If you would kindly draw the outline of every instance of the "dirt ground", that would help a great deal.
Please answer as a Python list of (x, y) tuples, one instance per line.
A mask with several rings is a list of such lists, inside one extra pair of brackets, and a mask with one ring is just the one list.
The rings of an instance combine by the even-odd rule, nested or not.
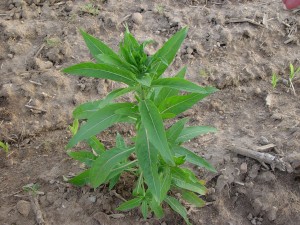
[[(108, 225), (112, 224), (161, 225), (185, 224), (180, 217), (167, 208), (165, 218), (158, 220), (151, 216), (145, 221), (138, 210), (119, 212), (113, 209), (122, 202), (121, 198), (130, 199), (131, 180), (125, 174), (114, 191), (109, 192), (106, 186), (95, 191), (87, 187), (77, 188), (65, 182), (63, 178), (76, 174), (82, 166), (69, 158), (64, 147), (71, 135), (67, 128), (72, 121), (72, 111), (75, 106), (86, 101), (102, 98), (110, 91), (117, 87), (113, 82), (65, 75), (60, 72), (62, 68), (75, 63), (92, 60), (79, 33), (79, 27), (100, 39), (116, 50), (126, 22), (138, 40), (152, 39), (157, 41), (147, 49), (152, 54), (164, 41), (182, 27), (189, 25), (189, 34), (167, 75), (172, 74), (184, 65), (188, 66), (188, 79), (202, 85), (213, 85), (221, 90), (201, 102), (184, 114), (192, 117), (191, 125), (210, 125), (219, 129), (218, 133), (197, 138), (189, 142), (189, 147), (210, 161), (218, 169), (218, 174), (211, 174), (195, 167), (196, 174), (208, 181), (209, 193), (205, 198), (208, 205), (200, 209), (189, 209), (189, 219), (196, 225), (300, 225), (300, 79), (294, 81), (295, 94), (285, 84), (289, 74), (289, 62), (300, 67), (300, 11), (286, 11), (280, 0), (271, 1), (245, 0), (161, 0), (157, 1), (135, 0), (90, 0), (94, 7), (89, 7), (89, 1), (79, 0), (72, 1), (50, 0), (1, 0), (0, 8), (0, 139), (11, 144), (9, 153), (0, 152), (0, 225), (26, 225), (43, 224), (39, 217), (41, 212), (46, 225)], [(270, 154), (286, 163), (281, 170), (234, 152), (241, 149), (259, 151)], [(131, 130), (121, 125), (113, 127), (99, 136), (105, 146), (111, 146), (117, 131), (129, 138)], [(37, 196), (33, 197), (21, 187), (31, 183), (39, 185)], [(272, 72), (277, 73), (281, 80), (274, 90), (271, 86)]]

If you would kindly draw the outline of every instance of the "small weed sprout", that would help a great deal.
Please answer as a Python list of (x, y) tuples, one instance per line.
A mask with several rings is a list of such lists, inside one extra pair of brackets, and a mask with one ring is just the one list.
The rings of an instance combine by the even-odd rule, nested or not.
[(0, 148), (2, 148), (5, 152), (6, 153), (10, 152), (9, 151), (9, 144), (4, 142), (0, 141)]
[(295, 72), (295, 69), (292, 63), (290, 63), (290, 68), (289, 83), (290, 87), (292, 90), (295, 96), (296, 96), (296, 92), (293, 84), (293, 80), (296, 74), (297, 75), (300, 71), (300, 67), (297, 68)]
[(85, 4), (85, 5), (81, 7), (81, 11), (92, 15), (95, 16), (97, 16), (99, 13), (100, 12), (98, 8), (92, 3), (89, 3)]
[(30, 193), (32, 195), (37, 195), (39, 192), (40, 185), (38, 184), (31, 183), (29, 184), (28, 184), (22, 187), (22, 189), (26, 192)]
[(59, 38), (55, 37), (51, 38), (47, 38), (45, 39), (46, 43), (49, 47), (53, 47), (58, 46), (61, 42), (61, 40)]
[[(63, 70), (63, 72), (74, 75), (92, 77), (120, 82), (128, 86), (111, 91), (104, 99), (78, 105), (73, 112), (74, 121), (73, 125), (69, 127), (73, 135), (67, 146), (68, 150), (81, 141), (86, 141), (92, 150), (68, 151), (69, 156), (85, 164), (87, 169), (78, 175), (68, 180), (72, 184), (80, 186), (89, 185), (94, 188), (107, 184), (110, 190), (116, 185), (123, 172), (132, 173), (136, 178), (131, 199), (121, 204), (117, 209), (123, 211), (139, 207), (144, 219), (152, 212), (159, 218), (164, 216), (163, 203), (167, 204), (183, 218), (187, 224), (190, 224), (186, 209), (174, 195), (178, 192), (187, 203), (200, 207), (206, 205), (200, 196), (206, 194), (205, 181), (198, 179), (192, 171), (183, 165), (188, 162), (212, 172), (216, 172), (212, 165), (204, 159), (182, 145), (184, 143), (196, 137), (207, 133), (216, 132), (215, 128), (207, 126), (187, 126), (188, 118), (179, 119), (171, 126), (167, 128), (163, 121), (174, 118), (191, 107), (204, 98), (217, 91), (214, 87), (202, 87), (185, 79), (186, 67), (182, 68), (172, 77), (162, 77), (164, 73), (171, 64), (187, 34), (187, 28), (183, 28), (172, 37), (153, 55), (147, 55), (144, 50), (149, 41), (139, 43), (127, 28), (123, 40), (120, 44), (119, 52), (115, 52), (101, 41), (83, 31), (81, 33), (96, 63), (89, 62), (77, 64)], [(123, 136), (117, 133), (115, 147), (108, 149), (99, 141), (96, 135), (117, 123), (128, 123), (134, 125), (136, 136), (132, 137), (130, 144), (127, 144)], [(114, 101), (119, 97), (131, 92), (136, 97), (134, 101), (126, 102)], [(81, 125), (78, 121), (85, 121)]]
[(275, 89), (279, 80), (279, 78), (278, 78), (276, 73), (273, 73), (272, 76), (272, 85), (273, 89)]

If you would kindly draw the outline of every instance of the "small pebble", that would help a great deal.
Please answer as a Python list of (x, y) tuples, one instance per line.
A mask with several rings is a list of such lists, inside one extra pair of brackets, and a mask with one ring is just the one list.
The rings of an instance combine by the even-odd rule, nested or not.
[(97, 199), (96, 196), (91, 196), (87, 199), (93, 203), (95, 203)]
[(13, 54), (8, 54), (8, 56), (7, 54), (8, 58), (12, 59), (13, 58)]
[(31, 208), (30, 203), (30, 202), (22, 200), (18, 201), (18, 202), (16, 206), (18, 211), (21, 215), (22, 215), (26, 217), (28, 216)]
[(260, 95), (262, 92), (260, 88), (258, 87), (257, 87), (254, 92), (255, 92), (256, 95)]
[(259, 144), (264, 145), (270, 144), (269, 143), (269, 141), (266, 137), (262, 136), (261, 136), (259, 140)]
[(190, 47), (188, 47), (186, 51), (188, 55), (189, 54), (192, 54), (193, 53), (193, 49)]
[(251, 220), (251, 224), (256, 225), (257, 225), (255, 218)]
[(250, 222), (253, 218), (253, 216), (250, 212), (247, 217), (247, 218)]
[(240, 172), (243, 174), (247, 173), (247, 167), (248, 169), (247, 162), (246, 164), (245, 162), (241, 164), (240, 168)]
[(142, 24), (142, 19), (143, 21), (142, 14), (140, 13), (133, 13), (132, 15), (132, 19), (134, 23), (140, 25), (138, 24)]
[(270, 221), (272, 221), (276, 220), (277, 216), (277, 214), (278, 208), (274, 206), (268, 211), (267, 216)]

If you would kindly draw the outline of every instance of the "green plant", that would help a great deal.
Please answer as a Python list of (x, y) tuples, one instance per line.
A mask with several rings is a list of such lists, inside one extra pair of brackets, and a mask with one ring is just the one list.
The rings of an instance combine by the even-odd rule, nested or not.
[(273, 73), (272, 76), (272, 85), (273, 89), (275, 89), (279, 80), (276, 73)]
[(293, 80), (296, 74), (298, 74), (300, 72), (300, 68), (299, 66), (296, 70), (296, 72), (292, 63), (290, 63), (290, 68), (289, 83), (290, 87), (292, 90), (294, 94), (295, 95), (296, 95), (295, 88), (294, 90)]
[(9, 144), (7, 143), (3, 143), (5, 142), (0, 141), (0, 148), (2, 148), (7, 154), (9, 151)]
[[(137, 179), (132, 194), (134, 198), (118, 206), (118, 210), (128, 210), (139, 206), (145, 219), (149, 212), (153, 212), (159, 218), (163, 216), (162, 203), (166, 202), (171, 208), (182, 216), (188, 225), (190, 224), (185, 207), (176, 198), (172, 197), (172, 193), (179, 192), (184, 200), (199, 207), (204, 205), (204, 201), (198, 195), (205, 195), (207, 190), (204, 181), (198, 179), (192, 171), (183, 166), (186, 161), (214, 172), (214, 168), (204, 159), (182, 146), (183, 143), (200, 135), (216, 131), (214, 127), (202, 126), (195, 126), (187, 127), (188, 118), (180, 119), (170, 127), (166, 129), (163, 121), (175, 117), (190, 108), (200, 100), (217, 91), (215, 87), (201, 87), (184, 79), (186, 67), (180, 70), (173, 78), (162, 78), (163, 74), (172, 62), (176, 54), (187, 34), (187, 27), (180, 30), (163, 45), (154, 55), (149, 56), (143, 51), (148, 42), (139, 43), (128, 30), (127, 28), (118, 53), (115, 52), (98, 39), (82, 31), (80, 31), (91, 53), (95, 59), (96, 63), (87, 62), (74, 65), (63, 70), (63, 72), (75, 75), (107, 79), (123, 83), (128, 86), (117, 89), (108, 94), (106, 98), (80, 105), (73, 111), (73, 118), (85, 121), (68, 143), (67, 148), (71, 148), (81, 141), (85, 141), (91, 146), (92, 151), (81, 151), (67, 152), (71, 157), (82, 162), (87, 166), (86, 170), (68, 181), (78, 186), (91, 185), (94, 189), (104, 184), (109, 184), (109, 189), (113, 188), (124, 171), (134, 174)], [(130, 123), (135, 125), (136, 133), (128, 146), (120, 133), (116, 137), (116, 147), (107, 150), (102, 143), (95, 136), (116, 123)], [(128, 93), (133, 93), (136, 101), (130, 102), (113, 102), (119, 97)]]
[(92, 3), (89, 3), (85, 4), (85, 5), (81, 7), (81, 11), (87, 13), (91, 14), (92, 15), (97, 16), (99, 13), (99, 9)]
[(24, 191), (29, 193), (33, 195), (37, 195), (39, 192), (40, 185), (38, 184), (31, 183), (29, 184), (28, 184), (22, 187), (22, 188)]

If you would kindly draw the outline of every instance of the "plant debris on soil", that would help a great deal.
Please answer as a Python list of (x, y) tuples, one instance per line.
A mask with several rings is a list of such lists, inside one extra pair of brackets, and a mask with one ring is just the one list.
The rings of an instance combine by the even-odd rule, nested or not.
[[(51, 0), (8, 0), (0, 2), (0, 141), (9, 142), (9, 152), (0, 151), (0, 224), (7, 225), (53, 224), (66, 225), (108, 225), (112, 224), (163, 225), (185, 224), (183, 220), (167, 207), (165, 217), (159, 220), (152, 215), (145, 221), (139, 210), (121, 212), (114, 210), (120, 203), (130, 198), (133, 178), (130, 174), (123, 173), (121, 180), (112, 192), (105, 185), (96, 190), (87, 187), (79, 188), (71, 185), (65, 181), (81, 170), (82, 165), (70, 159), (66, 153), (65, 146), (71, 136), (67, 126), (72, 123), (72, 109), (79, 104), (91, 100), (101, 99), (110, 91), (117, 88), (117, 84), (106, 80), (99, 80), (62, 74), (60, 70), (72, 64), (92, 60), (79, 32), (79, 28), (99, 38), (116, 50), (126, 23), (136, 38), (140, 41), (151, 39), (158, 40), (146, 49), (151, 55), (173, 34), (184, 26), (189, 26), (189, 33), (168, 74), (172, 75), (184, 65), (188, 65), (187, 79), (202, 85), (216, 86), (220, 91), (207, 98), (185, 113), (191, 117), (190, 125), (209, 125), (218, 128), (218, 133), (207, 135), (191, 140), (187, 146), (212, 163), (217, 168), (218, 174), (209, 173), (199, 168), (194, 168), (197, 175), (207, 181), (209, 192), (205, 197), (206, 206), (199, 209), (187, 207), (191, 223), (200, 225), (300, 225), (300, 97), (296, 95), (281, 81), (274, 90), (271, 81), (273, 72), (283, 79), (288, 79), (290, 62), (296, 67), (300, 67), (300, 10), (286, 11), (280, 1), (216, 0), (162, 0), (158, 1), (132, 0), (75, 0), (71, 1)], [(132, 135), (131, 127), (120, 124), (99, 135), (99, 139), (108, 147), (112, 146), (117, 132), (128, 138)], [(300, 93), (300, 79), (294, 79), (295, 92)]]

